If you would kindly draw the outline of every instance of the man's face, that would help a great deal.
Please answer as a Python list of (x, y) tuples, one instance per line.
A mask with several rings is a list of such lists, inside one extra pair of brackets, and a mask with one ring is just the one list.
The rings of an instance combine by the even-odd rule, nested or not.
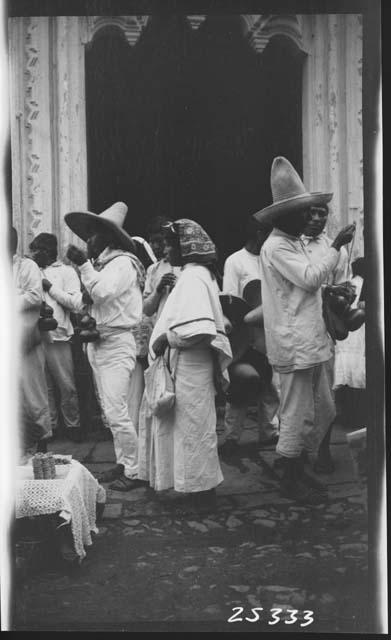
[(311, 237), (316, 237), (322, 233), (325, 227), (327, 220), (328, 216), (328, 212), (326, 209), (319, 207), (311, 207), (309, 210), (309, 217), (308, 222), (304, 230), (304, 234)]
[(164, 255), (165, 247), (164, 235), (160, 233), (151, 234), (149, 238), (149, 243), (157, 259), (158, 260), (162, 259)]
[(31, 256), (40, 268), (46, 268), (50, 263), (51, 259), (47, 248), (37, 243), (35, 245), (33, 241), (30, 245)]
[(107, 236), (100, 233), (94, 233), (87, 241), (87, 252), (88, 258), (92, 259), (96, 259), (103, 251), (108, 245), (108, 240)]
[(267, 228), (260, 227), (257, 232), (256, 237), (256, 247), (258, 251), (259, 253), (264, 243), (270, 234), (271, 229), (265, 229)]

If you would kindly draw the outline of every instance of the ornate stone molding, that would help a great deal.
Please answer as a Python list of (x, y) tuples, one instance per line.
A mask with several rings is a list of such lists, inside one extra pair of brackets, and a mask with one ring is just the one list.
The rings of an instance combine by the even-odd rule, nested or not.
[(278, 35), (290, 38), (301, 51), (307, 54), (307, 49), (304, 43), (303, 38), (301, 16), (291, 14), (271, 15), (241, 15), (244, 24), (247, 37), (257, 53), (262, 53), (272, 37)]
[(134, 46), (138, 40), (142, 31), (145, 27), (149, 18), (148, 16), (88, 16), (84, 18), (84, 26), (82, 38), (83, 45), (91, 42), (96, 34), (102, 29), (108, 27), (117, 27), (122, 30), (130, 46)]
[(197, 30), (201, 24), (205, 21), (206, 17), (206, 15), (188, 15), (187, 18), (193, 30)]

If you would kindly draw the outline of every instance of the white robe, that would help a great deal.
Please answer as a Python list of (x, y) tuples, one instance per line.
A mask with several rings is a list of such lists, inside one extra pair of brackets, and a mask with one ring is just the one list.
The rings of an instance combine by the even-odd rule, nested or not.
[(139, 477), (148, 480), (155, 491), (173, 488), (177, 491), (188, 493), (207, 490), (216, 487), (223, 479), (218, 457), (217, 448), (214, 373), (215, 366), (222, 377), (226, 375), (226, 370), (232, 358), (229, 342), (224, 332), (223, 316), (218, 296), (218, 287), (207, 269), (200, 265), (190, 264), (185, 267), (160, 316), (151, 338), (151, 347), (159, 335), (166, 334), (172, 348), (171, 361), (175, 369), (175, 386), (176, 400), (173, 409), (162, 418), (154, 416), (148, 418), (148, 406), (144, 397), (140, 413), (139, 448)]

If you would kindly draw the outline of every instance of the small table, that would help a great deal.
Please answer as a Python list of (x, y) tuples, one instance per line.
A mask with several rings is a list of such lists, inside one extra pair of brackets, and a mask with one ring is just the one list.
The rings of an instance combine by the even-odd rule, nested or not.
[(59, 513), (64, 525), (69, 524), (72, 534), (75, 551), (80, 561), (86, 556), (85, 546), (92, 545), (91, 532), (98, 532), (96, 525), (96, 503), (104, 504), (106, 500), (106, 494), (104, 489), (84, 466), (74, 459), (68, 464), (56, 464), (56, 479), (35, 480), (31, 460), (26, 466), (17, 466), (16, 491), (16, 518), (31, 517)]

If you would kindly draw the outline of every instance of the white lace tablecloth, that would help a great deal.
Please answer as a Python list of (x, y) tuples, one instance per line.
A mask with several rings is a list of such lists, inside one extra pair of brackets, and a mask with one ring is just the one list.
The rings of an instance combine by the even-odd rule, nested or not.
[(65, 520), (64, 524), (70, 523), (76, 552), (81, 560), (86, 554), (84, 547), (92, 544), (91, 531), (97, 533), (96, 522), (96, 503), (104, 503), (106, 499), (106, 494), (104, 489), (86, 468), (76, 460), (72, 460), (70, 464), (62, 465), (56, 465), (56, 479), (48, 480), (35, 480), (31, 462), (25, 466), (18, 466), (17, 471), (16, 494), (16, 518), (30, 517), (60, 512), (60, 516)]

